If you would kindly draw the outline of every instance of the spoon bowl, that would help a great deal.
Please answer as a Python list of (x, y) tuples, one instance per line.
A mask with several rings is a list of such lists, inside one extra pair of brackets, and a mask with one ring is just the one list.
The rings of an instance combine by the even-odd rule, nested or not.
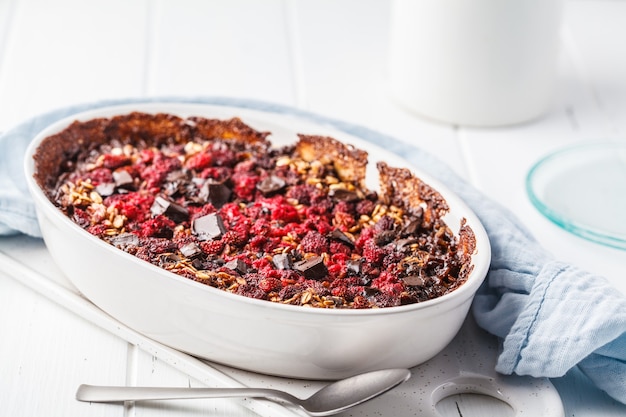
[(257, 388), (205, 388), (151, 387), (101, 386), (83, 384), (79, 386), (76, 395), (77, 400), (87, 402), (113, 402), (178, 399), (218, 398), (241, 397), (278, 399), (298, 406), (312, 416), (327, 416), (335, 414), (374, 398), (388, 391), (409, 379), (411, 375), (410, 369), (386, 369), (361, 374), (333, 382), (318, 391), (306, 399), (301, 399), (283, 391), (271, 389)]

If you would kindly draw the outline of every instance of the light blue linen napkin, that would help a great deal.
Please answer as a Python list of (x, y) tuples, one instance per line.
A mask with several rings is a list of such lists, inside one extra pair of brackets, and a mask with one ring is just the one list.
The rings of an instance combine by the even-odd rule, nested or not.
[(27, 192), (22, 166), (25, 148), (34, 135), (51, 123), (76, 112), (104, 106), (137, 102), (184, 102), (222, 105), (295, 115), (314, 122), (330, 126), (374, 143), (400, 155), (411, 163), (442, 181), (475, 211), (488, 233), (492, 248), (492, 259), (490, 271), (474, 302), (473, 311), (479, 325), (502, 339), (503, 343), (496, 367), (498, 372), (539, 377), (560, 377), (576, 366), (600, 388), (622, 403), (626, 403), (626, 298), (603, 277), (583, 271), (552, 258), (509, 211), (487, 198), (456, 175), (446, 165), (430, 154), (383, 134), (358, 126), (282, 105), (241, 99), (218, 97), (165, 98), (161, 97), (102, 101), (65, 108), (34, 117), (0, 136), (0, 236), (21, 233), (40, 237), (33, 204)]

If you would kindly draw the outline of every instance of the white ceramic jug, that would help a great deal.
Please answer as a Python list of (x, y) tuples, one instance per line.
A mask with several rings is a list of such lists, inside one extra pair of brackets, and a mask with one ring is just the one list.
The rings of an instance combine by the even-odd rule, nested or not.
[(391, 19), (390, 50), (390, 81), (392, 95), (408, 108), (424, 116), (451, 124), (475, 126), (495, 126), (519, 123), (533, 119), (545, 113), (553, 101), (560, 41), (559, 37), (563, 0), (394, 0)]

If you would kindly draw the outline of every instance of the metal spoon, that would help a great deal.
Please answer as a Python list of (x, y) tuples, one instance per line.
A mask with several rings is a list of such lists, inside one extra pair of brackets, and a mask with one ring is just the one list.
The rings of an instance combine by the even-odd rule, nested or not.
[(242, 397), (279, 399), (297, 405), (312, 416), (326, 416), (335, 414), (376, 397), (384, 393), (409, 379), (412, 373), (407, 369), (385, 369), (361, 374), (331, 383), (318, 391), (306, 399), (301, 399), (282, 391), (272, 389), (242, 388), (193, 388), (137, 387), (80, 385), (76, 394), (76, 399), (80, 401), (93, 402), (111, 402), (178, 399)]

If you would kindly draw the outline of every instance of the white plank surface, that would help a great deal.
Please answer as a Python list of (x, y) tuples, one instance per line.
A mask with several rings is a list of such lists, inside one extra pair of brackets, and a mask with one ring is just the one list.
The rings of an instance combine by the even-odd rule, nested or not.
[(2, 318), (0, 322), (0, 332), (3, 336), (0, 345), (0, 410), (4, 415), (17, 417), (39, 415), (61, 416), (66, 415), (80, 415), (88, 411), (93, 416), (122, 416), (122, 410), (108, 409), (97, 407), (87, 408), (82, 404), (72, 400), (77, 386), (87, 380), (105, 380), (118, 384), (125, 384), (124, 372), (127, 355), (127, 343), (91, 325), (81, 318), (52, 303), (42, 296), (33, 295), (32, 290), (20, 284), (2, 272), (0, 276), (0, 299)]
[(267, 100), (287, 104), (293, 103), (293, 76), (290, 61), (289, 38), (285, 21), (285, 8), (281, 0), (264, 1), (240, 0), (226, 2), (214, 0), (208, 1), (183, 0), (179, 1), (158, 1), (151, 4), (151, 20), (147, 94), (152, 95), (222, 95)]
[(103, 0), (88, 2), (77, 0), (48, 1), (44, 0), (21, 0), (16, 2), (2, 61), (2, 71), (0, 75), (0, 129), (4, 129), (35, 114), (61, 106), (105, 98), (135, 96), (142, 93), (142, 81), (144, 73), (144, 54), (146, 42), (146, 1)]
[[(525, 176), (531, 164), (547, 152), (567, 143), (608, 138), (626, 140), (626, 117), (626, 2), (611, 0), (571, 0), (567, 2), (557, 94), (553, 110), (542, 119), (524, 125), (498, 129), (465, 129), (418, 118), (396, 105), (388, 94), (386, 60), (389, 0), (267, 0), (202, 1), (198, 0), (99, 0), (88, 2), (76, 0), (0, 0), (0, 132), (40, 112), (71, 104), (107, 98), (172, 95), (191, 96), (200, 95), (242, 97), (290, 105), (378, 130), (437, 154), (484, 193), (512, 210), (554, 256), (606, 276), (625, 294), (626, 253), (577, 238), (551, 224), (530, 205), (524, 190)], [(78, 317), (9, 277), (7, 266), (0, 264), (0, 415), (15, 416), (65, 416), (69, 415), (154, 416), (174, 415), (257, 416), (237, 401), (223, 400), (121, 406), (77, 403), (72, 397), (79, 382), (192, 386), (212, 383), (185, 374), (153, 354), (145, 352)], [(592, 387), (576, 371), (554, 381), (564, 401), (567, 416), (585, 417), (626, 415), (626, 408)], [(0, 238), (0, 250), (7, 250), (24, 265), (46, 252), (41, 243), (27, 238)], [(497, 408), (465, 399), (459, 407), (465, 417)], [(444, 411), (458, 416), (455, 403)], [(58, 276), (55, 265), (42, 265)]]

